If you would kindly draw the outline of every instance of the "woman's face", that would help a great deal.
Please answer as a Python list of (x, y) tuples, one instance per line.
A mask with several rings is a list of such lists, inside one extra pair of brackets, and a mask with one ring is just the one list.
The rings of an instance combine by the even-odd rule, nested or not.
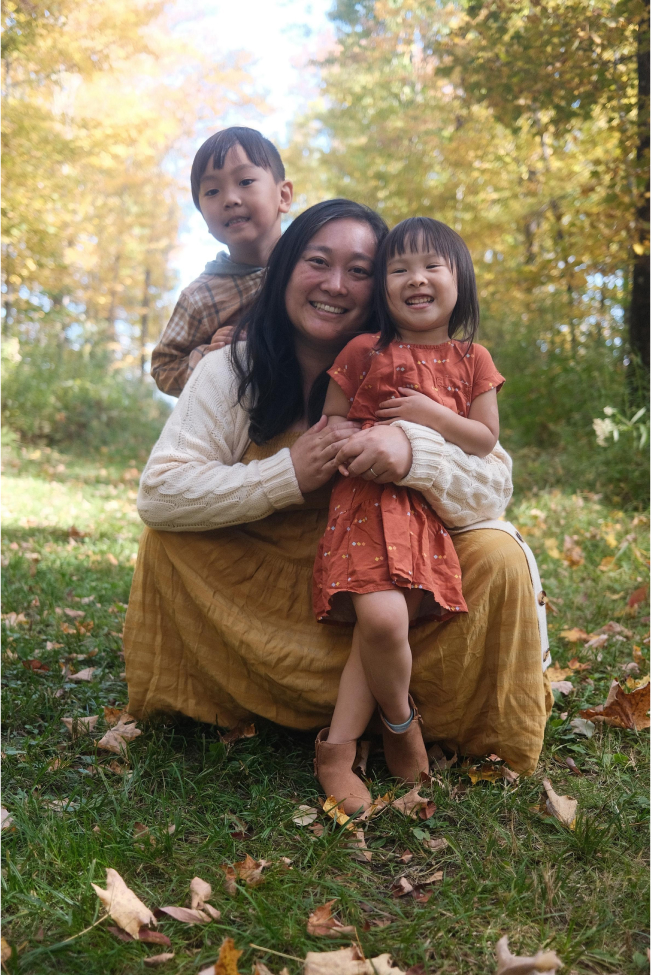
[(367, 223), (352, 219), (338, 219), (329, 222), (317, 232), (305, 249), (293, 271), (286, 289), (285, 299), (288, 316), (304, 345), (316, 350), (338, 353), (349, 339), (360, 332), (367, 320), (370, 308), (374, 262), (377, 245), (373, 232)]

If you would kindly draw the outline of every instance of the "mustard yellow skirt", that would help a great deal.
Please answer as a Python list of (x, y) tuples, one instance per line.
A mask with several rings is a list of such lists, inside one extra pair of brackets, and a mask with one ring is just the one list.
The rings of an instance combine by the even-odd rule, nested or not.
[[(350, 649), (352, 627), (331, 627), (315, 622), (311, 597), (314, 555), (327, 520), (329, 487), (308, 497), (302, 507), (280, 511), (259, 522), (200, 533), (143, 531), (125, 625), (124, 642), (130, 713), (139, 716), (156, 712), (173, 712), (226, 727), (258, 715), (294, 729), (317, 729), (328, 724), (336, 699), (339, 679)], [(504, 532), (481, 529), (454, 538), (463, 576), (463, 590), (469, 611), (442, 623), (426, 623), (409, 632), (414, 658), (411, 690), (423, 717), (425, 740), (451, 743), (468, 757), (497, 753), (517, 771), (532, 771), (537, 763), (552, 697), (547, 678), (543, 676), (535, 601), (525, 556), (516, 541)], [(271, 454), (285, 444), (278, 439), (262, 448), (250, 446), (243, 461)]]

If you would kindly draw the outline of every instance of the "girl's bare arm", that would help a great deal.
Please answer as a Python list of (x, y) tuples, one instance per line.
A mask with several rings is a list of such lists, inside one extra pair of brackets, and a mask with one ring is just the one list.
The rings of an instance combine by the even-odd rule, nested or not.
[(410, 421), (431, 428), (441, 434), (445, 440), (458, 446), (466, 453), (482, 457), (487, 456), (494, 448), (499, 436), (499, 418), (496, 391), (492, 389), (476, 397), (471, 406), (468, 417), (463, 417), (451, 409), (414, 390), (406, 388), (398, 388), (402, 396), (383, 401), (376, 412), (379, 422), (390, 423), (398, 419)]

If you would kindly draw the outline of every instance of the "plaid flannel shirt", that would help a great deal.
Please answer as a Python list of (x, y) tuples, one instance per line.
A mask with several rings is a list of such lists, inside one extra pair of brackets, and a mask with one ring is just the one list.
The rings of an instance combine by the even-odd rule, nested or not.
[(250, 269), (232, 262), (224, 255), (220, 254), (216, 261), (209, 262), (205, 272), (182, 291), (171, 317), (151, 356), (151, 373), (159, 389), (166, 393), (179, 396), (193, 370), (209, 349), (213, 335), (220, 328), (236, 325), (252, 303), (262, 285), (263, 268)]

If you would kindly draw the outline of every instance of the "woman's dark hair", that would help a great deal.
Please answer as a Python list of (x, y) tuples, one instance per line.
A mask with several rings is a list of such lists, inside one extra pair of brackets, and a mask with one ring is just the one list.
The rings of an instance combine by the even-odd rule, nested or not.
[(215, 169), (222, 169), (228, 152), (235, 144), (240, 146), (251, 163), (270, 172), (277, 183), (285, 179), (285, 168), (277, 148), (257, 130), (248, 127), (232, 126), (212, 135), (201, 145), (194, 158), (191, 171), (191, 188), (194, 205), (200, 210), (199, 193), (201, 180), (211, 159)]
[[(346, 199), (334, 199), (311, 206), (294, 220), (276, 244), (268, 262), (263, 285), (255, 302), (239, 324), (233, 337), (232, 359), (238, 380), (238, 401), (242, 404), (246, 397), (250, 417), (249, 436), (254, 443), (263, 444), (285, 431), (304, 414), (303, 384), (301, 370), (295, 350), (294, 327), (286, 311), (285, 294), (291, 276), (305, 248), (320, 229), (333, 220), (351, 219), (368, 224), (379, 245), (389, 230), (380, 216), (368, 207)], [(322, 412), (329, 376), (324, 372), (315, 380), (308, 402), (308, 420), (311, 424), (317, 421)], [(246, 330), (246, 351), (236, 344)]]
[(475, 275), (471, 255), (463, 239), (447, 225), (434, 219), (423, 217), (407, 218), (395, 226), (384, 239), (378, 251), (376, 262), (374, 297), (374, 316), (380, 327), (380, 344), (382, 348), (400, 335), (389, 311), (387, 293), (387, 265), (394, 256), (426, 250), (437, 254), (447, 262), (456, 276), (458, 297), (448, 325), (448, 336), (472, 343), (479, 327), (480, 314)]

